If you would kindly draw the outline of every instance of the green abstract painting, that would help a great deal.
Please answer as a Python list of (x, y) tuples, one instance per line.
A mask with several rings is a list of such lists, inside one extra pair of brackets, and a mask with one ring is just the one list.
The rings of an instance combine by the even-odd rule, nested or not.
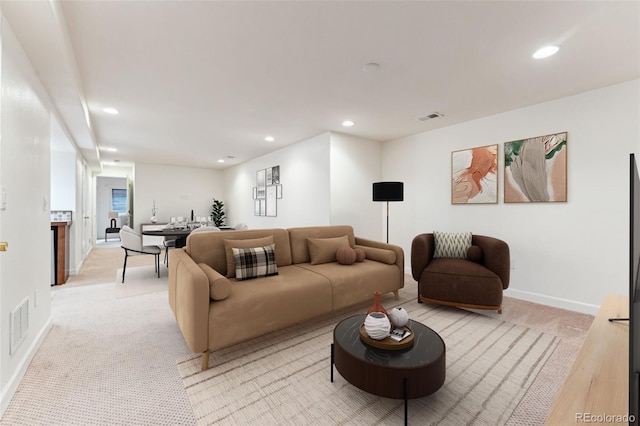
[(567, 202), (567, 132), (559, 133), (508, 142), (504, 143), (504, 165), (505, 169), (504, 178), (504, 203), (543, 202)]

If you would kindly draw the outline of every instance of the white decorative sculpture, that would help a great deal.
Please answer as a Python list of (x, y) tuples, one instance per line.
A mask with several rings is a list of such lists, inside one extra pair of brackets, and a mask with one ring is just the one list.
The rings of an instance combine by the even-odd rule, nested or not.
[(409, 314), (405, 309), (396, 307), (389, 311), (389, 318), (392, 324), (396, 327), (403, 327), (408, 324), (409, 320)]
[(378, 312), (374, 312), (366, 316), (364, 323), (364, 327), (369, 337), (375, 340), (382, 340), (386, 338), (389, 334), (391, 329), (391, 324), (387, 316), (382, 313)]

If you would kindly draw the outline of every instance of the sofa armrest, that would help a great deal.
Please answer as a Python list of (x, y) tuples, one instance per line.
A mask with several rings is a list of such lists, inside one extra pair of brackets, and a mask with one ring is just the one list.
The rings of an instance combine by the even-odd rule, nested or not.
[(509, 246), (503, 241), (497, 238), (479, 235), (472, 235), (472, 244), (480, 247), (483, 252), (483, 257), (482, 264), (497, 275), (498, 275), (502, 283), (503, 289), (507, 289), (509, 285), (510, 275), (510, 255)]
[(396, 256), (395, 265), (399, 268), (401, 276), (401, 283), (404, 283), (404, 253), (403, 249), (399, 246), (378, 241), (374, 240), (367, 239), (355, 236), (355, 241), (356, 245), (375, 248), (390, 250), (394, 252)]
[(169, 301), (175, 317), (187, 344), (194, 353), (208, 351), (208, 335), (210, 295), (209, 281), (205, 273), (184, 250), (180, 249), (170, 250), (169, 269)]
[(420, 278), (424, 269), (428, 266), (433, 257), (434, 251), (434, 235), (431, 233), (416, 235), (412, 242), (411, 253), (411, 268), (413, 279), (420, 283)]

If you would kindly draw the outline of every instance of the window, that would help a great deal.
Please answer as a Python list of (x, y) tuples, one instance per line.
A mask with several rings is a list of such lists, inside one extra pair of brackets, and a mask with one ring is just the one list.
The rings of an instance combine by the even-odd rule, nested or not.
[(112, 203), (111, 210), (123, 214), (127, 213), (127, 189), (112, 189)]

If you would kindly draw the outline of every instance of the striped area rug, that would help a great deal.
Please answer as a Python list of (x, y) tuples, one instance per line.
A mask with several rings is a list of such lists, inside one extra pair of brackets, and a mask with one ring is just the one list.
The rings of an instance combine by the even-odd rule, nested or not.
[[(330, 348), (334, 326), (345, 317), (365, 312), (368, 306), (363, 306), (304, 323), (212, 353), (210, 362), (211, 368), (200, 373), (200, 355), (189, 355), (177, 360), (179, 372), (199, 425), (225, 424), (294, 425), (345, 425), (401, 424), (404, 419), (404, 401), (379, 397), (363, 391), (346, 382), (336, 370), (334, 374), (334, 383), (330, 382)], [(409, 311), (411, 319), (421, 322), (439, 333), (445, 342), (447, 367), (445, 385), (432, 396), (409, 400), (409, 424), (459, 424), (498, 425), (505, 424), (542, 367), (559, 343), (557, 337), (475, 313), (457, 309), (416, 303), (415, 291), (401, 289), (399, 302), (388, 296), (382, 300), (386, 309), (401, 306)]]

